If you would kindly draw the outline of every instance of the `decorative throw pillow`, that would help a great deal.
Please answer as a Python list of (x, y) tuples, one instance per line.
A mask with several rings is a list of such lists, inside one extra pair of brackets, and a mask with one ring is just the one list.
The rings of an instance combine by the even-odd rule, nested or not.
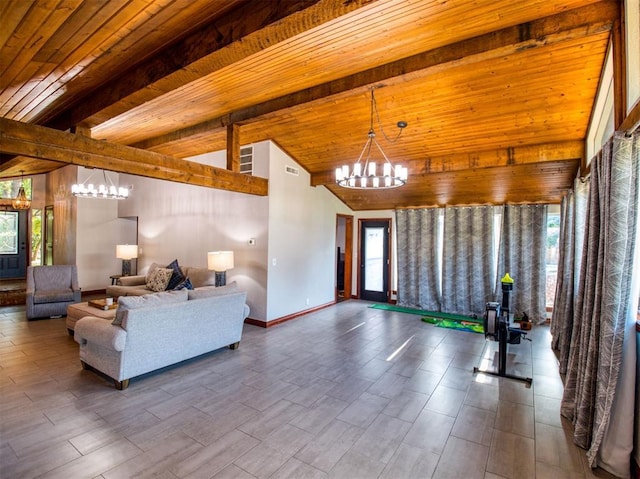
[(172, 275), (166, 289), (171, 290), (175, 289), (177, 285), (184, 281), (185, 277), (182, 272), (179, 266), (177, 258), (165, 267), (173, 271)]
[(155, 262), (153, 262), (149, 267), (147, 271), (147, 278), (152, 274), (155, 269), (160, 268), (164, 268), (164, 266)]
[(188, 293), (185, 289), (180, 291), (171, 291), (154, 293), (138, 296), (122, 296), (118, 298), (118, 306), (115, 318), (111, 323), (115, 325), (121, 325), (126, 312), (126, 311), (145, 307), (168, 303), (173, 303), (186, 301), (188, 298)]
[(187, 277), (173, 288), (174, 291), (181, 290), (192, 290), (194, 289), (192, 284), (189, 278)]
[(151, 290), (157, 292), (161, 291), (165, 291), (173, 273), (173, 269), (161, 268), (156, 268), (147, 276), (146, 287)]
[(240, 291), (236, 282), (234, 281), (224, 286), (218, 287), (202, 287), (188, 292), (188, 296), (189, 300), (205, 298), (215, 296), (219, 296), (236, 293)]

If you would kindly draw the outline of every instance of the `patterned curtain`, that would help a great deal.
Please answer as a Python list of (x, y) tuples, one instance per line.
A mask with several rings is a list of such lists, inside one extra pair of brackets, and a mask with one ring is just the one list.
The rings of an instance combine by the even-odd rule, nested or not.
[(443, 258), (442, 297), (442, 310), (451, 313), (483, 316), (487, 301), (492, 301), (495, 282), (494, 223), (495, 207), (452, 207), (445, 209)]
[(569, 348), (573, 323), (574, 301), (575, 245), (575, 194), (572, 190), (568, 195), (563, 198), (561, 206), (561, 221), (559, 243), (559, 256), (554, 307), (551, 324), (552, 348), (558, 352), (560, 374), (565, 374), (569, 355)]
[(510, 308), (516, 317), (521, 317), (522, 313), (526, 313), (532, 321), (539, 323), (546, 321), (546, 248), (547, 226), (547, 205), (528, 205), (520, 206), (506, 205), (504, 209), (499, 251), (497, 292), (501, 288), (500, 279), (507, 271), (514, 280), (514, 288)]
[(561, 406), (562, 414), (574, 423), (574, 442), (584, 448), (588, 448), (587, 456), (591, 467), (600, 466), (621, 477), (628, 477), (630, 456), (633, 445), (633, 429), (635, 369), (636, 356), (633, 327), (636, 306), (631, 287), (635, 244), (637, 236), (638, 197), (640, 171), (639, 136), (638, 132), (630, 138), (617, 134), (607, 143), (598, 157), (592, 162), (591, 181), (588, 204), (584, 246), (574, 316), (564, 393)]
[[(576, 181), (575, 185), (575, 242), (574, 247), (575, 251), (574, 255), (575, 259), (574, 280), (574, 291), (578, 291), (581, 265), (585, 240), (585, 233), (587, 217), (587, 210), (590, 186), (590, 181)], [(574, 302), (575, 305), (575, 297)]]
[(586, 208), (589, 189), (589, 181), (583, 181), (576, 179), (574, 183), (574, 189), (563, 199), (561, 215), (561, 227), (559, 243), (560, 255), (558, 264), (557, 281), (554, 303), (553, 317), (551, 322), (552, 348), (558, 352), (560, 374), (566, 374), (572, 333), (575, 304), (575, 295), (578, 288), (586, 214)]
[(438, 246), (439, 228), (438, 219), (441, 209), (437, 208), (429, 209), (405, 209), (396, 211), (398, 283), (398, 304), (402, 306), (433, 311), (440, 311), (440, 279), (439, 260), (440, 250)]

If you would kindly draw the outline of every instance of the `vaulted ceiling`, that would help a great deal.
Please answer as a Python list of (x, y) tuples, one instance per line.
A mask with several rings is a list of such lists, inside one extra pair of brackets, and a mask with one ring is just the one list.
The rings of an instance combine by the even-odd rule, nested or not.
[[(324, 185), (354, 210), (443, 205), (559, 202), (572, 183), (584, 154), (584, 142), (613, 27), (620, 14), (618, 1), (575, 0), (552, 2), (545, 0), (145, 0), (3, 0), (0, 11), (0, 178), (47, 172), (71, 163), (257, 194), (266, 194), (266, 186), (235, 173), (196, 165), (182, 158), (271, 139), (311, 174), (311, 185)], [(369, 95), (373, 86), (379, 113), (378, 138), (387, 156), (409, 168), (409, 179), (405, 187), (381, 191), (348, 190), (335, 185), (333, 170), (358, 158), (369, 130)], [(394, 137), (399, 119), (409, 123), (397, 142), (391, 144), (383, 136)]]

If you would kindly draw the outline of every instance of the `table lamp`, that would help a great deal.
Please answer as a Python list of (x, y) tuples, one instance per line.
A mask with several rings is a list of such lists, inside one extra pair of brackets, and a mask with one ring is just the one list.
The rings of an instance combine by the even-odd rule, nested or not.
[(132, 245), (127, 244), (123, 245), (116, 245), (116, 257), (123, 260), (122, 267), (122, 276), (127, 276), (131, 275), (131, 259), (134, 259), (138, 257), (138, 249), (137, 245)]
[(226, 285), (226, 271), (234, 268), (234, 255), (233, 251), (217, 251), (213, 252), (208, 252), (208, 269), (216, 272), (215, 287)]

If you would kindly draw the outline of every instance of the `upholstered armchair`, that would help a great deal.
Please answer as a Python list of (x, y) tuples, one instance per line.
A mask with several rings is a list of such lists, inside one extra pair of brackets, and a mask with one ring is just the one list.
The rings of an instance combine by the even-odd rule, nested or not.
[(42, 318), (66, 315), (66, 309), (69, 304), (81, 302), (81, 291), (78, 285), (77, 270), (76, 265), (54, 265), (52, 266), (31, 266), (27, 268), (26, 313), (27, 319)]

